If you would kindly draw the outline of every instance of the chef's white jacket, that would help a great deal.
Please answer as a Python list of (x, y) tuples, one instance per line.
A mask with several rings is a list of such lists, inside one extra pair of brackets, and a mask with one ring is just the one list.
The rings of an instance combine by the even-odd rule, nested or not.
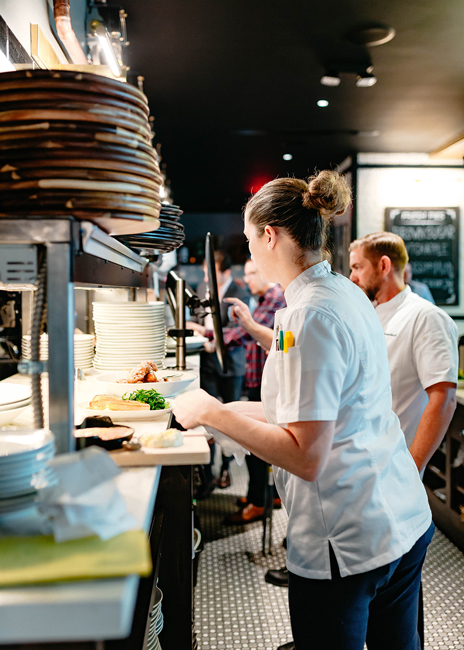
[(437, 383), (448, 382), (457, 384), (458, 372), (458, 331), (455, 322), (441, 309), (417, 295), (408, 286), (392, 299), (376, 306), (375, 310), (381, 322), (386, 342), (390, 369), (394, 412), (398, 415), (409, 448), (412, 444), (423, 412), (428, 403), (426, 389)]
[[(346, 278), (332, 272), (328, 262), (321, 262), (299, 275), (284, 291), (288, 307), (276, 313), (274, 341), (263, 374), (262, 397), (265, 413), (269, 422), (283, 426), (291, 422), (335, 420), (335, 435), (327, 466), (317, 481), (308, 482), (282, 469), (275, 468), (276, 485), (289, 516), (287, 566), (294, 573), (307, 578), (330, 579), (329, 543), (333, 548), (342, 576), (366, 572), (394, 561), (410, 550), (418, 539), (430, 527), (431, 515), (426, 494), (414, 462), (407, 449), (397, 416), (393, 413), (387, 353), (383, 332), (375, 311), (365, 294)], [(287, 353), (275, 348), (278, 328), (292, 332), (295, 344)]]

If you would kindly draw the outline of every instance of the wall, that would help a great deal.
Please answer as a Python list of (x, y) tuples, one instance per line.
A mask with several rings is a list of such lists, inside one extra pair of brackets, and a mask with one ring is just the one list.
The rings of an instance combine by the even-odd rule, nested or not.
[[(359, 154), (357, 160), (359, 166), (357, 174), (357, 234), (361, 237), (373, 232), (384, 230), (385, 207), (459, 207), (461, 219), (459, 237), (460, 268), (459, 287), (460, 305), (452, 307), (446, 307), (446, 311), (453, 316), (464, 316), (464, 165), (457, 160), (432, 160), (427, 154)], [(464, 334), (464, 322), (457, 322)], [(373, 167), (373, 165), (392, 165), (392, 167)], [(411, 167), (395, 167), (395, 165), (411, 165)]]
[[(3, 0), (0, 4), (0, 15), (30, 56), (31, 50), (30, 24), (38, 24), (45, 36), (49, 41), (62, 63), (66, 63), (67, 59), (57, 42), (50, 28), (49, 17), (49, 2), (46, 0)], [(53, 2), (50, 0), (51, 10), (53, 16)]]
[[(53, 48), (62, 63), (68, 63), (67, 59), (51, 28), (50, 23), (54, 26), (53, 13), (53, 0), (0, 0), (0, 15), (30, 56), (31, 51), (30, 24), (38, 24), (43, 33)], [(73, 28), (78, 39), (85, 51), (85, 30), (86, 0), (71, 0), (71, 16)]]

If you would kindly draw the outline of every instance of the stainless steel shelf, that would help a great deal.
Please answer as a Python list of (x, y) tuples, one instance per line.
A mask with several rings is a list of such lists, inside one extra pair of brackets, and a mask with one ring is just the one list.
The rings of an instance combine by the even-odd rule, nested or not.
[(49, 341), (49, 416), (50, 428), (55, 435), (58, 453), (63, 453), (73, 449), (74, 403), (74, 286), (101, 287), (149, 287), (148, 261), (102, 231), (91, 222), (80, 222), (70, 217), (53, 219), (20, 219), (0, 218), (0, 245), (41, 246), (45, 248), (47, 260), (47, 318)]

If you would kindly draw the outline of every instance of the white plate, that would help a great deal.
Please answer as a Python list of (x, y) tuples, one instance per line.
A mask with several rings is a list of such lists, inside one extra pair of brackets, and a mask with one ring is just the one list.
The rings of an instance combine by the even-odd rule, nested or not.
[[(161, 394), (165, 396), (176, 396), (198, 377), (192, 372), (181, 372), (182, 377), (173, 381), (141, 384), (123, 384), (117, 383), (117, 380), (127, 378), (127, 372), (124, 371), (120, 372), (116, 371), (114, 372), (102, 374), (95, 378), (95, 382), (102, 386), (102, 390), (110, 394), (114, 394), (120, 397), (129, 390), (134, 390), (146, 388), (153, 388)], [(161, 370), (156, 373), (159, 378), (167, 375), (178, 374), (174, 369), (167, 369)]]
[(22, 460), (26, 458), (33, 458), (40, 453), (54, 445), (54, 437), (50, 430), (44, 429), (37, 430), (9, 431), (0, 431), (0, 464), (6, 464), (12, 461)]
[(15, 410), (1, 411), (0, 414), (0, 426), (12, 423), (16, 419), (21, 416), (28, 407), (27, 405), (23, 407), (14, 409)]
[(0, 412), (11, 411), (20, 408), (29, 406), (31, 403), (31, 399), (30, 397), (26, 399), (21, 401), (22, 402), (17, 402), (13, 404), (4, 405), (0, 406)]
[(30, 493), (39, 489), (56, 485), (57, 481), (56, 475), (52, 469), (45, 466), (41, 471), (35, 472), (28, 475), (28, 476), (17, 479), (11, 479), (8, 481), (0, 482), (0, 499), (17, 496)]
[(0, 382), (0, 405), (2, 406), (13, 405), (26, 399), (31, 397), (31, 390), (30, 386), (26, 386), (19, 384), (10, 383), (6, 382)]
[(174, 405), (173, 400), (169, 400), (170, 406), (168, 409), (161, 410), (139, 411), (114, 411), (109, 409), (97, 410), (89, 409), (88, 406), (89, 402), (84, 402), (77, 404), (77, 407), (88, 416), (104, 415), (111, 417), (114, 423), (117, 420), (123, 421), (138, 420), (154, 420), (162, 418), (166, 414), (171, 413)]

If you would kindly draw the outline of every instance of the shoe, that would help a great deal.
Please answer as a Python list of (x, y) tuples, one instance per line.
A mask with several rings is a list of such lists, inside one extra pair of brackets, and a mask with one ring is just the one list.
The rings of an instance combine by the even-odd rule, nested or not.
[(246, 497), (240, 497), (235, 500), (235, 503), (238, 507), (243, 508), (249, 503)]
[(276, 570), (268, 570), (265, 575), (265, 580), (269, 583), (275, 585), (275, 586), (288, 587), (289, 580), (288, 575), (288, 570), (285, 566), (280, 569)]
[(278, 647), (277, 650), (295, 650), (295, 645), (294, 641), (291, 641)]
[(250, 503), (239, 511), (230, 515), (227, 519), (228, 524), (243, 524), (250, 523), (257, 520), (262, 519), (264, 515), (264, 508), (258, 507), (251, 503)]
[(214, 479), (215, 486), (221, 489), (225, 489), (231, 485), (231, 480), (229, 471), (226, 469), (221, 471), (221, 476), (218, 478)]
[(273, 508), (276, 509), (281, 509), (282, 507), (281, 499), (279, 498), (275, 498), (273, 501)]
[(209, 497), (214, 490), (216, 486), (214, 480), (209, 483), (203, 483), (197, 490), (195, 494), (195, 499), (199, 501), (204, 500)]

